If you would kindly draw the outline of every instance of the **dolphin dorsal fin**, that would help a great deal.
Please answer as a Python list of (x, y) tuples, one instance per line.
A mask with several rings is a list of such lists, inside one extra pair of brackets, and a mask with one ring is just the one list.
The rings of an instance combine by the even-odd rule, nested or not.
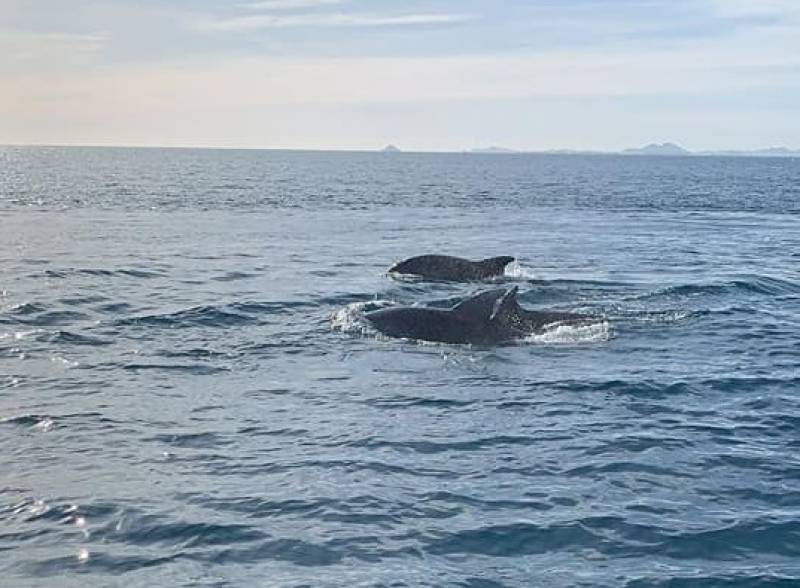
[(503, 316), (516, 313), (518, 306), (516, 299), (518, 289), (517, 285), (504, 292), (495, 302), (489, 320), (491, 321)]
[(506, 290), (502, 289), (496, 289), (485, 291), (464, 300), (452, 308), (452, 312), (465, 319), (473, 319), (477, 318), (489, 320), (493, 317), (498, 301), (508, 294)]

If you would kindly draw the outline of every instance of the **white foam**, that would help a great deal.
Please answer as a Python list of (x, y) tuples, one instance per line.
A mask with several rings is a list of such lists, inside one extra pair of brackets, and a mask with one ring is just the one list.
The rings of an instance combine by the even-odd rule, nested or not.
[(422, 281), (422, 277), (416, 274), (409, 274), (397, 272), (387, 272), (386, 276), (396, 281), (414, 283)]
[(377, 300), (365, 302), (357, 302), (349, 304), (332, 314), (330, 318), (332, 329), (346, 333), (365, 334), (374, 331), (364, 317), (364, 312), (380, 309), (392, 305), (390, 301)]
[(35, 335), (46, 332), (42, 329), (37, 329), (39, 328), (25, 331), (7, 332), (0, 333), (0, 340), (6, 339), (21, 340), (32, 335)]
[(68, 369), (78, 367), (80, 364), (76, 361), (70, 360), (62, 356), (57, 355), (50, 358), (51, 361), (63, 365)]
[(37, 430), (43, 432), (48, 432), (52, 430), (56, 423), (50, 417), (46, 417), (39, 421), (31, 427)]
[(538, 279), (537, 275), (531, 270), (522, 266), (519, 262), (516, 260), (505, 266), (503, 277), (519, 280), (531, 280)]
[(599, 322), (574, 325), (556, 324), (547, 327), (541, 332), (523, 338), (522, 342), (534, 344), (565, 344), (569, 345), (605, 342), (612, 338), (613, 334), (609, 321), (604, 320)]

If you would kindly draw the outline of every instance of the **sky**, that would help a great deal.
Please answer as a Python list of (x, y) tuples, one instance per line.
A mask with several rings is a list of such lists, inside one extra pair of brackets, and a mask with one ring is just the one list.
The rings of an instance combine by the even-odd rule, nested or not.
[(460, 150), (493, 145), (526, 150), (567, 148), (613, 150), (655, 142), (674, 141), (692, 150), (800, 147), (800, 0), (233, 0), (0, 0), (0, 144), (139, 145), (323, 149), (376, 149), (391, 143), (408, 150)]

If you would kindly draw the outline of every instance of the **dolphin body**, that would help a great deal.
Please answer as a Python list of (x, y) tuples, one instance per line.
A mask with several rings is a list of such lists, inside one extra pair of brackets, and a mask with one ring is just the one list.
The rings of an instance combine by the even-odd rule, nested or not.
[(387, 308), (365, 314), (365, 318), (380, 332), (391, 337), (459, 344), (494, 344), (511, 342), (540, 331), (546, 326), (555, 323), (569, 324), (584, 323), (594, 317), (574, 313), (529, 311), (520, 307), (516, 299), (518, 289), (515, 285), (512, 289), (494, 289), (480, 293), (463, 301), (450, 309), (411, 307)]
[(397, 264), (390, 268), (389, 273), (411, 275), (424, 279), (439, 281), (477, 281), (501, 275), (503, 274), (505, 266), (514, 261), (514, 257), (506, 256), (495, 257), (477, 261), (473, 261), (456, 257), (441, 255), (423, 255), (408, 259)]

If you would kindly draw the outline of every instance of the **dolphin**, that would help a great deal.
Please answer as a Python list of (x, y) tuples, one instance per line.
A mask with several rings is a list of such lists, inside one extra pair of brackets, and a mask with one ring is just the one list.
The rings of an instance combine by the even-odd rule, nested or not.
[(478, 281), (497, 276), (502, 275), (506, 265), (514, 261), (514, 257), (507, 256), (493, 257), (478, 261), (473, 261), (456, 257), (441, 255), (424, 255), (411, 258), (398, 263), (389, 269), (389, 274), (397, 274), (410, 275), (424, 279), (440, 281)]
[(507, 343), (541, 331), (544, 327), (555, 323), (566, 324), (581, 324), (595, 318), (588, 315), (570, 313), (529, 311), (520, 307), (516, 299), (519, 288), (488, 290), (466, 299), (450, 309), (415, 307), (396, 307), (383, 309), (364, 314), (365, 319), (380, 332), (391, 337), (459, 344), (492, 344)]

